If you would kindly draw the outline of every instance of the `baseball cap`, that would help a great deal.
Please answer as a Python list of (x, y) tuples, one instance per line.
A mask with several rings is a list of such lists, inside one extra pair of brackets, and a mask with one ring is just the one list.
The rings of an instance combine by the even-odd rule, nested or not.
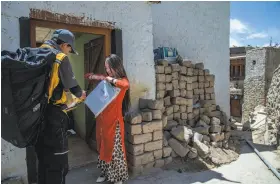
[(57, 29), (59, 30), (55, 30), (52, 36), (52, 38), (56, 38), (64, 42), (69, 44), (70, 45), (72, 49), (71, 53), (73, 53), (77, 55), (78, 55), (78, 51), (77, 53), (74, 47), (75, 35), (74, 37), (73, 33), (68, 30), (64, 29)]

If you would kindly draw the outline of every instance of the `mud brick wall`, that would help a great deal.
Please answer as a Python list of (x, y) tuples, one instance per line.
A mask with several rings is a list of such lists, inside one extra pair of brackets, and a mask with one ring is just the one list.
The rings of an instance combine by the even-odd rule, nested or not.
[(167, 123), (167, 119), (162, 113), (162, 109), (164, 108), (164, 104), (163, 100), (154, 100), (140, 99), (139, 104), (140, 112), (136, 113), (130, 115), (127, 119), (126, 127), (127, 135), (126, 147), (129, 170), (134, 174), (142, 173), (144, 170), (149, 169), (155, 167), (161, 167), (165, 164), (170, 163), (172, 158), (168, 158), (167, 154), (163, 152), (163, 126)]

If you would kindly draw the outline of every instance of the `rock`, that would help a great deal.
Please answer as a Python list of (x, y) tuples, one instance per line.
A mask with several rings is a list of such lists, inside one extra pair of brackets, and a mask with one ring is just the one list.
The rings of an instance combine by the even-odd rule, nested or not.
[(162, 126), (163, 126), (162, 120), (153, 120), (155, 121), (148, 122), (144, 122), (142, 125), (143, 133), (147, 133), (157, 131), (162, 130)]
[(171, 135), (168, 131), (164, 131), (163, 136), (164, 134), (164, 136), (168, 141), (171, 137)]
[(196, 63), (195, 66), (196, 69), (200, 69), (203, 70), (204, 68), (204, 64), (202, 63)]
[(164, 98), (164, 106), (170, 106), (171, 105), (170, 96), (168, 96)]
[(226, 149), (230, 148), (229, 147), (228, 141), (224, 140), (222, 143), (222, 146)]
[(225, 135), (225, 140), (228, 140), (230, 138), (231, 134), (230, 132), (226, 132)]
[(168, 141), (164, 136), (163, 138), (163, 145), (164, 147), (168, 146)]
[(205, 127), (209, 128), (210, 126), (206, 124), (203, 120), (199, 120), (196, 125), (196, 127)]
[(225, 138), (225, 133), (223, 131), (220, 135), (220, 141), (223, 141)]
[(168, 122), (167, 120), (167, 124), (165, 128), (164, 126), (164, 130), (171, 130), (172, 128), (177, 126), (179, 124), (177, 122), (173, 120), (169, 120)]
[(165, 127), (167, 124), (167, 116), (163, 115), (162, 118), (163, 127)]
[(197, 132), (204, 135), (208, 135), (209, 133), (209, 127), (197, 127), (192, 129), (194, 130), (192, 131)]
[(172, 150), (171, 155), (172, 158), (175, 158), (179, 156), (174, 150)]
[(177, 140), (181, 141), (186, 142), (188, 143), (193, 134), (192, 130), (187, 128), (188, 127), (182, 126), (178, 126), (178, 127), (172, 130), (171, 133)]
[(240, 132), (243, 128), (243, 124), (241, 123), (236, 122), (232, 124), (231, 127), (236, 130), (240, 130)]
[(165, 158), (170, 156), (172, 151), (172, 148), (170, 147), (164, 147), (163, 150), (163, 157)]
[(141, 113), (143, 122), (144, 121), (148, 121), (146, 122), (151, 121), (152, 121), (152, 112), (146, 111), (142, 112)]
[(211, 141), (216, 142), (218, 142), (220, 139), (220, 134), (218, 133), (212, 133), (214, 134), (210, 134), (210, 137)]
[(183, 146), (180, 142), (173, 138), (171, 138), (168, 142), (171, 147), (179, 156), (184, 157), (186, 156), (189, 151), (189, 148)]
[(164, 164), (166, 165), (172, 162), (172, 157), (171, 156), (169, 157), (164, 159)]
[(195, 141), (194, 144), (194, 146), (197, 150), (199, 156), (203, 158), (207, 158), (208, 157), (210, 153), (210, 149), (206, 145), (199, 141)]
[(148, 108), (148, 105), (149, 99), (145, 99), (141, 98), (139, 100), (139, 108), (142, 109)]
[(199, 117), (201, 118), (200, 119), (205, 122), (205, 123), (209, 125), (211, 121), (211, 120), (208, 116), (204, 115), (203, 115)]
[(205, 135), (203, 135), (203, 142), (206, 141), (206, 142), (210, 142), (211, 140), (209, 136)]
[(197, 149), (192, 147), (191, 149), (190, 147), (190, 150), (187, 156), (189, 157), (187, 158), (193, 159), (197, 157), (198, 155)]
[(202, 142), (204, 136), (201, 134), (197, 132), (194, 132), (193, 138), (193, 142), (197, 141)]
[(135, 112), (133, 113), (132, 113), (126, 116), (126, 121), (130, 123), (131, 124), (140, 124), (142, 121), (142, 117), (140, 113), (136, 112)]
[(165, 163), (164, 159), (158, 159), (160, 160), (156, 160), (154, 166), (155, 168), (159, 168), (163, 167)]
[(211, 119), (211, 123), (209, 124), (214, 125), (220, 125), (220, 119), (216, 118), (217, 117), (212, 117)]
[(209, 130), (210, 133), (220, 133), (221, 131), (221, 126), (219, 125), (214, 125), (216, 124), (212, 125), (211, 126)]

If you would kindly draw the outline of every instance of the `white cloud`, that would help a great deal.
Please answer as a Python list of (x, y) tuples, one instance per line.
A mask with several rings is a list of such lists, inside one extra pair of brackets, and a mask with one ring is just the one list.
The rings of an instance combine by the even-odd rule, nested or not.
[(230, 47), (233, 46), (240, 46), (241, 44), (235, 39), (231, 37), (230, 38)]
[(249, 30), (248, 26), (247, 26), (239, 20), (237, 19), (230, 19), (230, 32), (233, 33), (245, 33), (249, 32)]
[(265, 33), (252, 33), (254, 34), (249, 34), (251, 35), (247, 36), (247, 39), (251, 39), (260, 38), (265, 38), (269, 36)]

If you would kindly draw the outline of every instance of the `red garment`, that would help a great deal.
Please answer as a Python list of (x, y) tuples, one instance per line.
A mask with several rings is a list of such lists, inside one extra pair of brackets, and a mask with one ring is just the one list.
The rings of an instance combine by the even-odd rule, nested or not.
[(113, 149), (114, 147), (115, 132), (117, 123), (119, 123), (120, 127), (122, 142), (122, 148), (124, 155), (124, 156), (126, 160), (125, 141), (125, 135), (124, 122), (122, 114), (122, 104), (125, 94), (129, 87), (129, 82), (127, 78), (122, 78), (124, 79), (118, 79), (116, 83), (116, 87), (120, 88), (121, 90), (117, 97), (96, 117), (96, 133), (97, 149), (100, 155), (100, 159), (103, 160), (108, 163), (112, 160)]

